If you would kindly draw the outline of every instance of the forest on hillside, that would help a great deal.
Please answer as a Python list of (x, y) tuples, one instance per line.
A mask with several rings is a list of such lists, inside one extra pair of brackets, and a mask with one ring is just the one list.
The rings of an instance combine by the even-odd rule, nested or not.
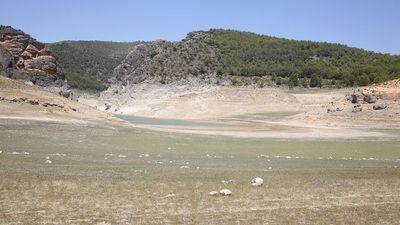
[[(213, 29), (198, 36), (200, 32), (191, 32), (183, 41), (167, 44), (160, 44), (157, 57), (151, 54), (150, 60), (155, 62), (150, 66), (143, 66), (142, 71), (149, 76), (158, 76), (163, 77), (160, 81), (173, 80), (175, 76), (180, 79), (186, 75), (216, 74), (221, 80), (228, 79), (232, 85), (244, 85), (253, 84), (267, 79), (279, 86), (284, 85), (291, 87), (301, 86), (306, 87), (320, 87), (324, 86), (335, 87), (363, 86), (384, 81), (400, 78), (400, 56), (372, 52), (339, 44), (305, 41), (298, 41), (245, 32), (231, 30)], [(137, 44), (150, 42), (140, 42), (124, 43), (97, 41), (66, 41), (47, 45), (57, 58), (60, 65), (65, 73), (67, 81), (71, 86), (82, 90), (101, 91), (107, 88), (109, 78), (113, 77), (113, 69), (121, 63)], [(260, 86), (265, 86), (263, 82)]]
[(306, 79), (306, 84), (312, 87), (321, 86), (323, 79), (329, 80), (334, 86), (351, 86), (358, 85), (363, 86), (372, 83), (377, 83), (398, 78), (400, 78), (400, 56), (396, 56), (385, 54), (381, 54), (356, 48), (352, 48), (344, 45), (306, 41), (298, 41), (272, 37), (263, 35), (258, 35), (253, 33), (228, 30), (211, 30), (213, 39), (217, 43), (220, 63), (216, 73), (221, 74), (227, 74), (239, 76), (264, 76), (268, 75), (286, 78), (289, 86), (295, 86), (300, 85), (302, 79)]
[(45, 45), (53, 52), (56, 57), (66, 76), (68, 83), (71, 87), (83, 90), (100, 91), (107, 89), (107, 80), (113, 75), (113, 70), (139, 42), (124, 43), (118, 42), (94, 41), (64, 41)]

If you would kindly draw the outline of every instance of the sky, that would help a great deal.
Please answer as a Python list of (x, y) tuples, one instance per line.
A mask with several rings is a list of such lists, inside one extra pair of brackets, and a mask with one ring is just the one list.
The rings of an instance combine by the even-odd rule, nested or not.
[(28, 0), (9, 1), (1, 2), (0, 24), (9, 25), (22, 30), (42, 42), (55, 42), (65, 40), (103, 40), (108, 41), (165, 40), (176, 41), (184, 38), (188, 32), (195, 30), (207, 30), (211, 28), (233, 29), (298, 40), (307, 40), (339, 43), (383, 53), (400, 54), (400, 0), (246, 0), (144, 0), (140, 1), (130, 0), (40, 0), (36, 1)]

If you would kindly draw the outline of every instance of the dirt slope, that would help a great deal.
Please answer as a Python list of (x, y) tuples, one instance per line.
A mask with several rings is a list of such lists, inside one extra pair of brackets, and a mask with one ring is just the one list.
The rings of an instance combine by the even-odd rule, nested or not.
[(22, 82), (10, 79), (0, 76), (0, 117), (7, 118), (26, 119), (45, 120), (54, 121), (75, 122), (84, 123), (90, 121), (97, 121), (112, 122), (113, 120), (111, 115), (94, 109), (89, 106), (67, 99), (51, 92), (44, 88), (27, 84)]

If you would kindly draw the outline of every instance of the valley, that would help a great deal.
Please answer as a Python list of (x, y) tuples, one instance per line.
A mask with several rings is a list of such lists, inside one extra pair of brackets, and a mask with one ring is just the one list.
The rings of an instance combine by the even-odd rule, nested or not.
[[(336, 44), (291, 40), (238, 31), (214, 29), (189, 33), (185, 39), (176, 42), (160, 41), (121, 43), (94, 41), (70, 41), (42, 44), (23, 32), (7, 26), (0, 26), (0, 108), (0, 224), (94, 224), (99, 225), (128, 224), (353, 224), (358, 225), (397, 224), (400, 218), (400, 89), (398, 56), (375, 53)], [(254, 177), (263, 178), (263, 185), (256, 187), (249, 183)], [(31, 46), (39, 46), (38, 52)]]

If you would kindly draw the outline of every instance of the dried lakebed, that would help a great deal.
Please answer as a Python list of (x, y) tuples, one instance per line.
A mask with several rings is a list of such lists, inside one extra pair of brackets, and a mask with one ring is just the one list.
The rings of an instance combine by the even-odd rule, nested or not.
[[(238, 138), (223, 136), (180, 134), (125, 127), (109, 126), (91, 123), (77, 124), (24, 120), (0, 119), (0, 224), (236, 224), (396, 224), (400, 219), (400, 146), (399, 131), (380, 130), (391, 135), (377, 138), (337, 139), (314, 139)], [(227, 189), (232, 191), (232, 196), (208, 196), (209, 191)], [(264, 178), (264, 186), (255, 188), (248, 183), (257, 176)], [(233, 180), (225, 185), (222, 180)]]
[(123, 120), (128, 122), (137, 128), (143, 128), (165, 132), (173, 132), (187, 134), (216, 135), (223, 136), (249, 138), (291, 138), (298, 139), (343, 138), (353, 138), (380, 137), (387, 136), (388, 132), (375, 130), (368, 128), (361, 128), (356, 126), (348, 127), (344, 124), (337, 125), (331, 124), (319, 125), (305, 122), (298, 119), (297, 117), (302, 117), (304, 112), (298, 111), (283, 111), (280, 112), (256, 113), (205, 119), (180, 119), (160, 118), (137, 116), (136, 115), (116, 114), (115, 116)]

